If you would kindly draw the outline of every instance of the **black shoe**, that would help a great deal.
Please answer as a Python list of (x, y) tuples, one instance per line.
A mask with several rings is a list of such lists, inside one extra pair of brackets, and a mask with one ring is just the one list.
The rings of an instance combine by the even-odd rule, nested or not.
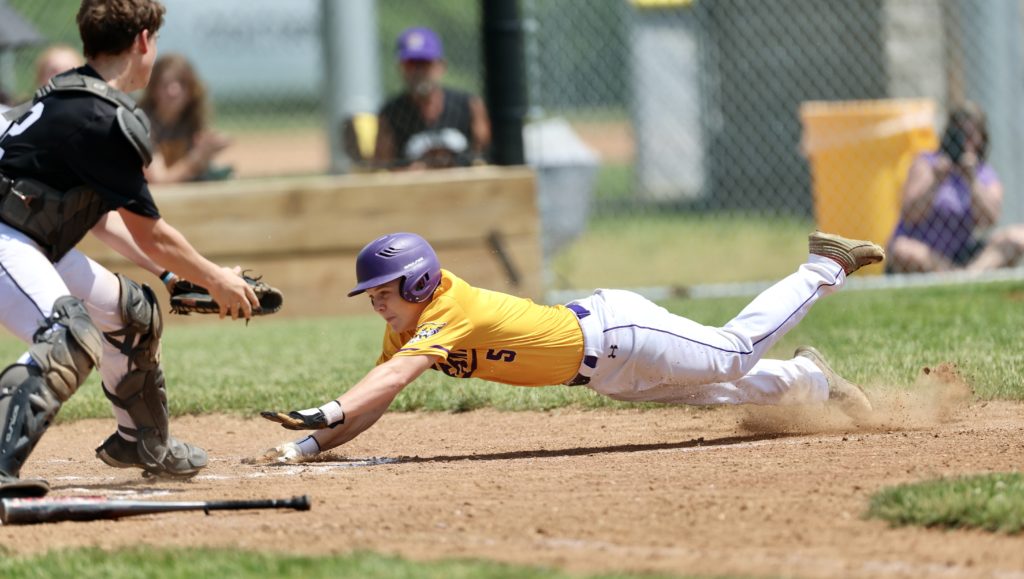
[(45, 480), (39, 479), (22, 479), (0, 474), (0, 499), (13, 498), (37, 498), (45, 496), (51, 490), (48, 484)]
[(138, 453), (136, 447), (137, 443), (125, 440), (115, 432), (96, 449), (96, 454), (99, 459), (108, 465), (117, 468), (143, 468), (144, 466), (138, 457)]

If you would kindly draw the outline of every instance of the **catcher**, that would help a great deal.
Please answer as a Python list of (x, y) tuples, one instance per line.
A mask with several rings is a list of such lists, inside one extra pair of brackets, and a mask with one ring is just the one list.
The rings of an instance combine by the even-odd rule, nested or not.
[(343, 395), (319, 407), (289, 412), (266, 411), (261, 415), (288, 428), (317, 430), (312, 435), (267, 450), (266, 458), (283, 462), (297, 461), (348, 442), (375, 423), (402, 389), (431, 367), (457, 379), (473, 377), (520, 386), (564, 385), (585, 386), (616, 400), (695, 404), (779, 404), (833, 402), (857, 420), (871, 411), (871, 404), (859, 387), (838, 376), (815, 348), (801, 346), (790, 360), (768, 360), (761, 357), (821, 299), (842, 287), (847, 276), (861, 267), (884, 260), (884, 251), (877, 244), (816, 232), (809, 237), (809, 258), (797, 271), (765, 291), (723, 328), (708, 327), (672, 314), (635, 293), (619, 290), (597, 290), (592, 296), (563, 306), (542, 306), (525, 299), (473, 287), (441, 267), (433, 248), (420, 236), (406, 232), (387, 235), (368, 244), (356, 258), (357, 284), (348, 296), (367, 293), (374, 311), (388, 323), (377, 366)]
[[(260, 303), (252, 287), (235, 271), (217, 266), (198, 253), (179, 231), (162, 219), (142, 172), (152, 158), (148, 120), (128, 94), (144, 87), (150, 78), (165, 10), (156, 0), (83, 0), (76, 16), (87, 64), (52, 78), (27, 105), (8, 111), (12, 123), (0, 137), (0, 323), (29, 345), (29, 350), (0, 375), (0, 498), (44, 496), (50, 489), (45, 481), (19, 478), (22, 467), (62, 406), (77, 390), (95, 366), (99, 368), (104, 392), (111, 403), (118, 428), (96, 450), (97, 457), (112, 467), (141, 469), (155, 475), (190, 477), (208, 464), (205, 450), (170, 435), (165, 382), (160, 363), (161, 315), (156, 295), (149, 287), (105, 269), (74, 248), (88, 232), (151, 273), (173, 270), (207, 288), (220, 316), (249, 319)], [(175, 277), (166, 271), (164, 281)]]

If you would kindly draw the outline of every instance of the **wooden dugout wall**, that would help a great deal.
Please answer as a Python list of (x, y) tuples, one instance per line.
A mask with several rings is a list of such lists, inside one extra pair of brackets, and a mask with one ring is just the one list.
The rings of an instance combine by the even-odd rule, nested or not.
[[(472, 284), (538, 300), (542, 294), (542, 259), (534, 173), (526, 167), (479, 167), (441, 171), (313, 177), (271, 180), (245, 180), (152, 187), (163, 217), (180, 231), (205, 256), (218, 264), (254, 270), (285, 293), (284, 307), (277, 316), (314, 316), (371, 312), (365, 297), (347, 298), (346, 293), (355, 283), (354, 262), (360, 248), (382, 234), (400, 231), (416, 232), (431, 242), (444, 266)], [(159, 281), (89, 235), (78, 248), (110, 269), (158, 288)], [(166, 308), (166, 292), (158, 291), (162, 302)], [(170, 322), (181, 317), (165, 316)]]

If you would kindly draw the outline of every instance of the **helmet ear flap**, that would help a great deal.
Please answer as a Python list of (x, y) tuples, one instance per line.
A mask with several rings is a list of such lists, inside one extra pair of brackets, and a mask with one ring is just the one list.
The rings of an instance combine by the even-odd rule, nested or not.
[(425, 272), (413, 281), (407, 278), (403, 278), (401, 282), (401, 296), (407, 301), (417, 303), (424, 301), (431, 294), (427, 291), (430, 286), (431, 279), (430, 272)]
[(417, 281), (415, 285), (415, 291), (422, 291), (429, 285), (430, 279), (430, 272), (425, 272)]

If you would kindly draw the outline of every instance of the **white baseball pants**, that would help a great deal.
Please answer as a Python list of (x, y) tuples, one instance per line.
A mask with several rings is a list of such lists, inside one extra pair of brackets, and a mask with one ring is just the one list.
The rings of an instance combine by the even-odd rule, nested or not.
[[(716, 404), (796, 404), (822, 402), (828, 400), (828, 387), (824, 374), (810, 361), (801, 357), (785, 360), (766, 360), (761, 358), (782, 336), (802, 319), (817, 300), (838, 290), (845, 282), (845, 274), (840, 265), (828, 258), (812, 255), (797, 271), (761, 293), (731, 321), (721, 328), (706, 326), (674, 314), (634, 293), (621, 290), (598, 290), (590, 297), (574, 302), (584, 336), (585, 361), (579, 373), (590, 377), (589, 388), (617, 400), (707, 405)], [(588, 368), (586, 356), (597, 363), (595, 367)], [(579, 307), (589, 313), (581, 315)]]
[[(83, 300), (93, 322), (101, 332), (110, 332), (126, 327), (120, 312), (120, 282), (114, 274), (74, 248), (56, 264), (51, 263), (43, 254), (36, 243), (19, 231), (0, 222), (0, 323), (25, 343), (30, 344), (43, 319), (51, 315), (54, 302), (61, 296), (71, 295)], [(100, 372), (104, 385), (112, 390), (117, 387), (128, 371), (128, 357), (104, 339)], [(130, 428), (136, 427), (123, 409), (112, 407), (118, 424)], [(25, 364), (29, 359), (27, 353), (19, 361)]]

